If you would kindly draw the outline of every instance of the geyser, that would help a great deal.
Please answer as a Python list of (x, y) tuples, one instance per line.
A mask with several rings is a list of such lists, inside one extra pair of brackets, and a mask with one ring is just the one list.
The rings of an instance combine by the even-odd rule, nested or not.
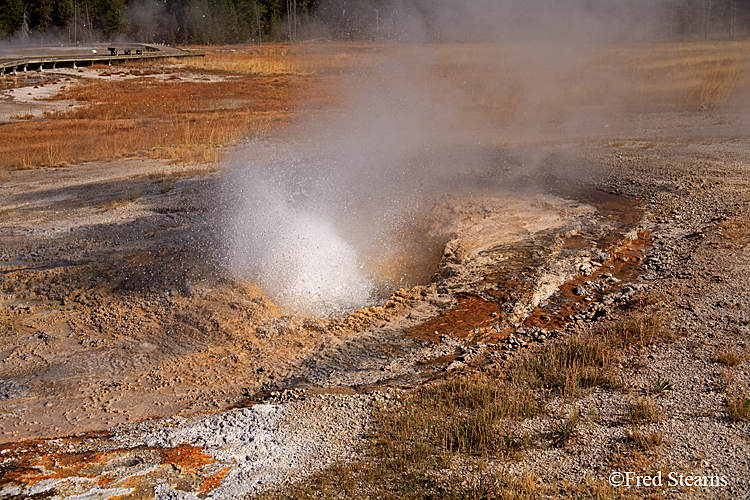
[[(279, 148), (255, 143), (238, 152), (230, 163), (232, 169), (226, 189), (231, 210), (226, 230), (230, 270), (235, 276), (252, 281), (281, 306), (301, 314), (327, 317), (342, 314), (364, 306), (372, 305), (396, 288), (426, 279), (425, 266), (415, 265), (415, 261), (433, 260), (438, 249), (434, 239), (413, 223), (418, 207), (419, 193), (414, 184), (391, 177), (397, 185), (408, 186), (409, 196), (383, 180), (377, 185), (369, 175), (369, 183), (353, 174), (356, 165), (331, 159), (329, 151), (318, 151), (317, 156), (310, 153), (309, 146), (301, 147), (304, 155), (291, 143)], [(370, 170), (359, 168), (360, 177)], [(360, 186), (354, 190), (352, 183)]]
[(280, 304), (303, 314), (329, 316), (371, 303), (375, 285), (365, 271), (362, 259), (353, 245), (347, 241), (333, 222), (333, 216), (324, 209), (323, 204), (314, 203), (318, 196), (310, 197), (304, 186), (294, 187), (295, 179), (285, 169), (273, 170), (247, 165), (237, 190), (238, 198), (231, 228), (231, 267), (236, 274), (253, 280), (270, 296)]
[[(443, 196), (463, 190), (470, 197), (478, 190), (501, 192), (542, 189), (546, 177), (574, 179), (587, 175), (582, 164), (555, 162), (541, 170), (546, 158), (567, 140), (612, 133), (606, 126), (617, 121), (622, 94), (611, 66), (602, 63), (601, 43), (614, 38), (639, 38), (622, 16), (590, 14), (585, 1), (571, 0), (577, 22), (560, 25), (558, 15), (568, 10), (541, 2), (448, 1), (427, 9), (400, 16), (414, 44), (385, 45), (361, 54), (361, 63), (340, 86), (341, 106), (333, 112), (318, 113), (297, 122), (299, 132), (282, 147), (252, 142), (231, 161), (232, 222), (228, 231), (229, 268), (237, 277), (255, 282), (276, 302), (304, 314), (331, 316), (374, 303), (391, 289), (415, 283), (406, 270), (408, 262), (423, 259), (436, 264), (435, 251), (448, 236), (423, 216)], [(510, 153), (497, 152), (520, 146), (517, 162)], [(426, 44), (437, 39), (454, 43)], [(549, 30), (551, 24), (565, 29)]]

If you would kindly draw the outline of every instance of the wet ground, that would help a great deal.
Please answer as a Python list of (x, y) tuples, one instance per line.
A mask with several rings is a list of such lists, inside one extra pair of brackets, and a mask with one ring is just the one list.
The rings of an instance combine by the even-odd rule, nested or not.
[[(432, 279), (397, 291), (383, 303), (331, 319), (298, 317), (280, 309), (253, 284), (235, 280), (222, 268), (220, 222), (226, 208), (215, 202), (221, 199), (222, 174), (202, 168), (184, 169), (154, 161), (135, 160), (109, 164), (91, 164), (46, 170), (10, 172), (2, 194), (0, 275), (3, 367), (2, 432), (6, 441), (93, 431), (135, 420), (227, 408), (285, 388), (347, 387), (357, 390), (386, 385), (410, 385), (439, 375), (461, 351), (477, 343), (497, 344), (520, 326), (537, 326), (553, 333), (597, 298), (617, 290), (633, 278), (649, 239), (637, 227), (641, 213), (640, 200), (593, 185), (562, 185), (560, 196), (538, 190), (519, 196), (487, 189), (442, 200), (433, 209), (436, 231), (450, 238)], [(578, 286), (589, 288), (591, 293), (575, 293)]]
[[(429, 282), (394, 290), (385, 302), (330, 319), (294, 316), (276, 306), (256, 285), (232, 278), (222, 265), (220, 222), (228, 210), (220, 195), (229, 172), (203, 167), (186, 168), (147, 159), (42, 170), (9, 172), (0, 200), (0, 259), (2, 383), (1, 399), (5, 494), (75, 494), (110, 485), (105, 496), (141, 490), (147, 498), (162, 479), (188, 491), (217, 491), (229, 485), (248, 488), (267, 473), (256, 469), (281, 448), (265, 448), (245, 462), (221, 454), (239, 452), (253, 439), (210, 444), (191, 438), (150, 439), (174, 427), (190, 437), (196, 428), (243, 428), (235, 422), (265, 422), (255, 403), (283, 400), (306, 406), (306, 429), (325, 415), (331, 419), (318, 433), (285, 434), (260, 426), (257, 435), (315, 437), (317, 445), (288, 442), (293, 457), (303, 457), (354, 424), (340, 420), (347, 412), (321, 410), (357, 402), (358, 411), (371, 407), (385, 388), (416, 385), (460, 369), (482, 369), (574, 326), (608, 317), (611, 305), (621, 303), (641, 288), (653, 263), (644, 257), (651, 251), (655, 227), (663, 243), (667, 229), (660, 227), (671, 200), (685, 190), (698, 194), (726, 177), (689, 173), (676, 183), (660, 178), (647, 186), (635, 177), (608, 183), (606, 176), (571, 183), (551, 175), (544, 184), (512, 194), (502, 188), (465, 190), (432, 202), (431, 219), (446, 245)], [(644, 153), (635, 143), (624, 158), (599, 146), (581, 148), (571, 159), (587, 163), (631, 161)], [(734, 166), (745, 146), (733, 143), (695, 147)], [(663, 164), (687, 164), (695, 153), (668, 148), (647, 153)], [(182, 464), (183, 445), (199, 447), (200, 466)], [(298, 458), (291, 458), (273, 481), (289, 476)], [(148, 430), (125, 425), (158, 416)], [(86, 477), (79, 490), (64, 489)], [(232, 479), (220, 480), (225, 467)], [(83, 458), (95, 464), (87, 470)]]
[[(146, 499), (163, 480), (200, 493), (218, 488), (229, 464), (190, 446), (122, 448), (105, 429), (141, 420), (247, 407), (289, 389), (303, 394), (370, 393), (389, 387), (408, 387), (442, 376), (463, 363), (479, 368), (521, 347), (507, 339), (516, 334), (531, 343), (556, 336), (558, 331), (607, 295), (616, 293), (636, 277), (650, 239), (638, 226), (643, 212), (642, 200), (596, 184), (557, 182), (516, 195), (500, 190), (465, 191), (434, 202), (432, 230), (447, 242), (430, 279), (393, 292), (383, 303), (330, 319), (295, 316), (279, 308), (255, 285), (233, 279), (222, 266), (220, 222), (227, 208), (218, 203), (227, 174), (204, 167), (186, 169), (148, 159), (51, 169), (10, 172), (1, 198), (0, 233), (3, 242), (0, 260), (2, 381), (0, 430), (6, 445), (7, 468), (0, 486), (22, 483), (63, 494), (80, 492), (59, 482), (66, 477), (90, 477), (109, 496), (127, 492)], [(524, 334), (527, 327), (536, 327), (535, 337)]]

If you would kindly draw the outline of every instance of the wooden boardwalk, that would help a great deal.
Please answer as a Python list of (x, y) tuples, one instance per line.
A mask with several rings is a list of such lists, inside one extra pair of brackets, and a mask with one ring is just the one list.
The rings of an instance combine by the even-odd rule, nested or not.
[(113, 44), (104, 44), (45, 46), (6, 46), (0, 49), (0, 77), (31, 71), (42, 71), (59, 67), (71, 67), (86, 66), (94, 64), (105, 64), (110, 65), (115, 62), (164, 58), (205, 56), (205, 51), (183, 49), (161, 45), (147, 44), (119, 43)]

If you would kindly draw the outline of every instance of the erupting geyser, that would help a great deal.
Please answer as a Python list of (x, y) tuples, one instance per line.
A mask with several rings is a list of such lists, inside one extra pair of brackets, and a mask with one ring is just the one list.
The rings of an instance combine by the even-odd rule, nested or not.
[[(420, 219), (427, 207), (451, 193), (472, 197), (477, 191), (503, 193), (542, 189), (545, 176), (575, 178), (586, 175), (582, 165), (546, 160), (556, 142), (564, 149), (566, 138), (603, 130), (602, 104), (619, 100), (608, 84), (613, 79), (609, 72), (592, 71), (590, 62), (601, 58), (600, 52), (581, 46), (576, 32), (569, 35), (574, 44), (560, 44), (540, 36), (523, 45), (507, 45), (512, 32), (492, 32), (479, 36), (486, 44), (416, 44), (384, 47), (370, 53), (341, 90), (341, 106), (331, 113), (315, 113), (298, 124), (298, 133), (282, 147), (258, 142), (250, 144), (230, 162), (231, 221), (228, 230), (229, 269), (236, 277), (254, 282), (276, 302), (303, 314), (332, 316), (373, 304), (394, 288), (418, 283), (404, 272), (409, 264), (427, 256), (422, 262), (438, 263), (429, 255), (446, 235)], [(578, 82), (582, 76), (592, 88), (597, 81), (608, 91), (597, 94)]]
[(278, 172), (274, 175), (266, 171), (272, 178), (263, 179), (261, 171), (248, 176), (239, 190), (241, 197), (233, 217), (231, 266), (234, 272), (255, 282), (281, 305), (303, 314), (327, 316), (344, 312), (371, 303), (375, 285), (364, 269), (364, 265), (354, 246), (346, 241), (332, 221), (332, 216), (319, 206), (314, 206), (304, 192), (288, 190)]
[[(386, 292), (408, 283), (406, 267), (398, 262), (410, 244), (405, 242), (404, 226), (414, 205), (389, 182), (376, 183), (370, 175), (367, 183), (356, 176), (349, 164), (332, 160), (325, 154), (316, 158), (307, 150), (304, 161), (292, 145), (277, 149), (255, 144), (237, 155), (227, 188), (231, 210), (226, 231), (230, 272), (237, 277), (254, 282), (279, 305), (301, 314), (328, 317), (373, 304)], [(413, 184), (401, 182), (408, 187), (412, 200), (418, 196)], [(261, 150), (262, 159), (247, 158)], [(353, 185), (367, 186), (368, 193), (361, 188), (353, 189)], [(388, 169), (374, 169), (379, 173)]]

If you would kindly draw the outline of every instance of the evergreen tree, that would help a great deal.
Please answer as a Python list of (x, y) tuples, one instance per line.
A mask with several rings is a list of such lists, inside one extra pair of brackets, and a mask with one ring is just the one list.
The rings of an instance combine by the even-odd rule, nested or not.
[[(454, 21), (477, 6), (491, 9), (502, 4), (509, 4), (509, 12), (523, 12), (521, 19), (534, 23), (534, 8), (547, 0), (518, 0), (501, 2), (497, 0), (0, 0), (0, 38), (20, 33), (26, 11), (30, 30), (44, 34), (48, 29), (75, 26), (76, 39), (92, 42), (94, 33), (105, 33), (108, 38), (126, 34), (135, 41), (154, 41), (174, 43), (215, 44), (271, 41), (276, 42), (328, 37), (335, 39), (366, 39), (394, 37), (407, 39), (418, 29), (421, 39), (467, 41), (482, 39), (482, 29), (492, 36), (499, 30), (489, 15), (484, 24), (479, 19), (475, 30), (469, 31), (459, 28), (463, 25)], [(620, 0), (572, 0), (571, 6), (586, 6), (586, 14), (591, 17), (616, 17), (617, 8), (625, 14), (645, 12), (642, 17), (647, 20), (655, 19), (663, 29), (661, 35), (670, 37), (747, 36), (750, 25), (750, 0), (634, 0), (624, 3)], [(563, 11), (569, 0), (554, 2)], [(417, 16), (418, 23), (404, 22), (412, 16)], [(639, 5), (649, 8), (637, 10)]]
[(73, 0), (56, 0), (54, 6), (52, 17), (53, 24), (59, 27), (64, 27), (72, 19), (74, 12), (74, 4)]
[(112, 36), (123, 34), (127, 32), (127, 27), (124, 18), (126, 4), (126, 0), (109, 0), (104, 16), (105, 17), (104, 30), (107, 35)]
[(5, 37), (11, 35), (21, 28), (23, 21), (24, 5), (22, 0), (3, 0), (0, 4), (0, 37)]
[(43, 33), (52, 25), (54, 8), (55, 6), (55, 0), (35, 0), (30, 4), (31, 8), (29, 10), (30, 18), (30, 22), (32, 30), (35, 29)]

